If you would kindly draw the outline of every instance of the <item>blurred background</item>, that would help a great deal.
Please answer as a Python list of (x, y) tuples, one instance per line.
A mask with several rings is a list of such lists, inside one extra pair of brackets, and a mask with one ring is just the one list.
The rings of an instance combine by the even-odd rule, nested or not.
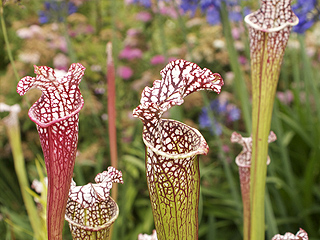
[[(105, 170), (111, 165), (108, 129), (107, 98), (109, 92), (106, 77), (106, 43), (112, 42), (116, 76), (116, 112), (118, 168), (123, 174), (124, 184), (118, 186), (119, 217), (114, 224), (112, 239), (135, 240), (139, 233), (152, 233), (154, 226), (146, 180), (144, 163), (145, 151), (142, 139), (142, 121), (132, 118), (132, 111), (139, 103), (142, 90), (146, 86), (152, 86), (153, 81), (160, 78), (160, 71), (171, 60), (182, 58), (221, 74), (225, 83), (219, 95), (211, 92), (195, 93), (187, 97), (183, 105), (172, 109), (165, 117), (179, 120), (200, 130), (210, 146), (209, 155), (200, 157), (201, 185), (199, 212), (199, 240), (222, 239), (242, 239), (242, 206), (238, 170), (234, 160), (241, 150), (241, 146), (230, 143), (230, 136), (234, 130), (246, 137), (250, 136), (250, 98), (251, 94), (250, 53), (247, 27), (242, 18), (247, 14), (260, 8), (258, 0), (124, 0), (73, 0), (65, 1), (3, 0), (1, 8), (0, 55), (0, 101), (9, 105), (20, 104), (19, 120), (23, 152), (30, 188), (34, 179), (39, 179), (39, 167), (45, 173), (42, 152), (36, 126), (28, 117), (28, 109), (41, 95), (40, 91), (34, 89), (21, 98), (16, 92), (17, 83), (23, 76), (35, 76), (33, 65), (43, 65), (67, 72), (71, 63), (78, 62), (87, 67), (80, 86), (85, 103), (80, 113), (80, 125), (78, 151), (74, 172), (74, 179), (79, 186), (93, 181), (96, 174)], [(320, 183), (319, 179), (320, 161), (320, 100), (319, 96), (320, 82), (320, 45), (319, 2), (314, 0), (292, 1), (293, 9), (301, 21), (299, 25), (293, 28), (284, 58), (275, 101), (271, 130), (276, 133), (278, 140), (270, 144), (269, 151), (271, 163), (268, 167), (266, 206), (266, 238), (271, 239), (274, 234), (289, 232), (296, 233), (300, 227), (308, 231), (310, 239), (320, 239)], [(3, 119), (7, 113), (0, 113), (0, 239), (11, 240), (33, 240), (32, 230), (22, 197), (15, 169), (11, 146)], [(66, 222), (63, 239), (72, 239)], [(41, 214), (41, 204), (37, 202), (38, 209)]]

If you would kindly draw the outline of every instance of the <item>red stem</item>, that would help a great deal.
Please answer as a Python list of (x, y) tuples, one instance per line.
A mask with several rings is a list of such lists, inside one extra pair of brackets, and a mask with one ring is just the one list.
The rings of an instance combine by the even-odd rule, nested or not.
[[(111, 164), (114, 168), (118, 168), (117, 165), (117, 158), (118, 160), (117, 151), (117, 144), (116, 121), (116, 96), (115, 73), (115, 69), (113, 60), (112, 55), (112, 44), (110, 41), (107, 45), (107, 74), (108, 96), (108, 121), (109, 141)], [(115, 185), (111, 194), (113, 199), (116, 201), (117, 199), (117, 185)]]

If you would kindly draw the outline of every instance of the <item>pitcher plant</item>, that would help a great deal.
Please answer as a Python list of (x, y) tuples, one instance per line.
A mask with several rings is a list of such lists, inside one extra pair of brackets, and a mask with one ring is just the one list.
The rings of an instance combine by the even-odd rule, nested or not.
[[(243, 231), (244, 239), (249, 239), (250, 233), (250, 223), (251, 219), (250, 204), (250, 184), (252, 149), (252, 137), (242, 137), (238, 132), (233, 132), (231, 136), (231, 142), (241, 144), (243, 148), (240, 154), (236, 157), (235, 161), (239, 169), (239, 174), (241, 191), (243, 208)], [(275, 142), (276, 138), (275, 132), (271, 131), (268, 138), (268, 143)], [(268, 156), (266, 160), (266, 165), (270, 165), (270, 157)]]
[(300, 228), (300, 230), (295, 234), (297, 235), (291, 234), (293, 233), (288, 232), (283, 235), (278, 234), (273, 237), (272, 240), (307, 240), (309, 239), (308, 235), (306, 231)]
[(267, 167), (265, 163), (268, 153), (268, 137), (270, 129), (273, 106), (282, 60), (292, 27), (298, 23), (298, 19), (291, 9), (291, 0), (262, 0), (260, 9), (248, 15), (244, 19), (248, 26), (250, 41), (251, 68), (252, 88), (252, 147), (251, 180), (250, 192), (251, 200), (251, 224), (250, 239), (264, 239), (265, 231), (265, 224), (264, 201), (265, 191), (266, 171)]
[(122, 173), (113, 167), (109, 167), (108, 170), (98, 174), (95, 178), (96, 183), (92, 184), (92, 183), (82, 186), (76, 186), (76, 182), (72, 181), (69, 194), (66, 211), (65, 218), (69, 223), (69, 226), (74, 240), (109, 240), (111, 236), (110, 233), (111, 226), (118, 216), (119, 210), (117, 203), (109, 196), (113, 183), (123, 183)]
[(158, 240), (198, 239), (198, 213), (199, 187), (200, 181), (198, 155), (208, 153), (208, 146), (205, 140), (199, 131), (183, 123), (169, 119), (163, 119), (162, 114), (175, 105), (180, 105), (184, 102), (183, 98), (195, 91), (202, 90), (210, 90), (220, 93), (221, 88), (223, 81), (220, 75), (216, 73), (212, 73), (209, 69), (202, 69), (194, 63), (183, 60), (176, 60), (169, 63), (161, 72), (162, 80), (155, 80), (152, 88), (147, 87), (143, 90), (140, 105), (133, 111), (133, 115), (141, 119), (144, 125), (143, 132), (143, 140), (146, 146), (146, 170), (147, 180), (151, 203)]
[(66, 75), (47, 66), (34, 66), (35, 77), (28, 76), (21, 79), (18, 84), (17, 91), (20, 95), (24, 95), (30, 88), (37, 88), (41, 90), (42, 94), (38, 101), (30, 108), (28, 114), (31, 120), (36, 123), (44, 156), (48, 179), (47, 210), (47, 228), (49, 240), (62, 240), (62, 232), (64, 221), (65, 210), (75, 161), (78, 139), (78, 124), (79, 112), (84, 105), (84, 101), (80, 92), (79, 85), (85, 69), (80, 63), (73, 63), (70, 67)]

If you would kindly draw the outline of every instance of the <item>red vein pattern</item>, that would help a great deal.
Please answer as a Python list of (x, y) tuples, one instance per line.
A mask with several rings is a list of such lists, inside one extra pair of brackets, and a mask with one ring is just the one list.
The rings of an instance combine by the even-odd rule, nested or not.
[(248, 15), (245, 21), (252, 27), (259, 30), (267, 32), (277, 31), (284, 28), (288, 26), (293, 26), (297, 24), (299, 20), (292, 10), (291, 5), (292, 0), (262, 0), (260, 9), (257, 11)]
[(159, 240), (171, 240), (198, 239), (198, 214), (199, 186), (200, 180), (198, 154), (207, 154), (208, 146), (204, 138), (197, 130), (177, 121), (168, 119), (161, 119), (162, 114), (174, 105), (180, 105), (184, 102), (183, 98), (195, 91), (204, 90), (210, 90), (220, 93), (223, 81), (220, 75), (207, 69), (202, 69), (195, 64), (184, 60), (177, 60), (169, 63), (161, 72), (162, 80), (155, 80), (152, 88), (146, 87), (143, 92), (139, 106), (133, 111), (133, 115), (140, 118), (144, 125), (143, 136), (143, 140), (146, 146), (146, 172), (149, 191), (157, 235)]
[(42, 94), (40, 98), (29, 110), (28, 114), (31, 120), (36, 123), (45, 160), (48, 178), (47, 215), (48, 240), (61, 240), (65, 209), (74, 166), (78, 139), (78, 120), (79, 112), (83, 106), (84, 102), (79, 89), (79, 85), (85, 69), (80, 63), (71, 65), (68, 72), (65, 76), (61, 76), (50, 67), (42, 66), (38, 67), (34, 65), (36, 77), (32, 77), (28, 76), (21, 79), (18, 84), (17, 91), (20, 95), (24, 95), (30, 88), (37, 88), (41, 90)]
[(133, 116), (138, 117), (142, 120), (147, 130), (154, 134), (158, 131), (157, 127), (161, 118), (162, 114), (174, 105), (180, 105), (184, 102), (183, 98), (193, 92), (201, 90), (211, 90), (220, 93), (223, 82), (221, 76), (217, 73), (213, 73), (208, 69), (204, 68), (203, 71), (197, 64), (180, 59), (179, 60), (171, 61), (165, 68), (160, 71), (163, 80), (155, 80), (152, 88), (147, 87), (143, 90), (140, 104), (133, 112)]
[(105, 201), (109, 198), (111, 188), (113, 183), (123, 183), (122, 175), (121, 171), (117, 170), (113, 167), (109, 167), (108, 170), (98, 174), (95, 178), (95, 184), (90, 183), (86, 185), (82, 186), (76, 186), (76, 184), (73, 180), (69, 191), (69, 199), (73, 201), (77, 202), (84, 208), (88, 208), (101, 201)]
[(309, 240), (308, 235), (306, 231), (300, 228), (300, 229), (295, 236), (294, 234), (287, 232), (289, 233), (285, 233), (285, 235), (282, 235), (278, 234), (273, 237), (272, 240)]
[(262, 64), (265, 57), (266, 59), (266, 69), (268, 80), (277, 82), (281, 64), (285, 49), (288, 41), (292, 26), (297, 25), (299, 20), (291, 9), (291, 0), (263, 0), (261, 3), (261, 8), (257, 11), (246, 16), (245, 21), (249, 27), (250, 46), (251, 58), (252, 76), (257, 76), (261, 77), (261, 62)]
[(116, 203), (109, 195), (113, 183), (123, 183), (121, 170), (120, 172), (113, 167), (109, 167), (108, 170), (98, 174), (95, 179), (95, 184), (90, 183), (83, 186), (76, 186), (75, 182), (72, 181), (69, 193), (65, 217), (69, 224), (73, 239), (84, 239), (91, 240), (89, 239), (105, 240), (109, 239), (110, 226), (116, 219), (119, 213), (118, 207)]
[[(199, 183), (200, 183), (198, 154), (207, 154), (208, 147), (203, 137), (197, 130), (177, 121), (171, 120), (161, 120), (162, 126), (160, 136), (166, 136), (165, 143), (160, 151), (152, 147), (147, 148), (146, 172), (151, 203), (153, 211), (157, 233), (159, 239), (197, 239), (198, 225), (198, 209), (197, 205), (199, 197)], [(147, 133), (145, 130), (143, 138), (146, 143)]]

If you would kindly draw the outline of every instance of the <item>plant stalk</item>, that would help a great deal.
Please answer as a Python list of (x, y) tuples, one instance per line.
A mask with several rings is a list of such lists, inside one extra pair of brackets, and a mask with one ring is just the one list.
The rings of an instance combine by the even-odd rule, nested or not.
[(20, 78), (16, 68), (14, 60), (12, 55), (12, 51), (11, 50), (9, 41), (6, 27), (4, 17), (4, 11), (3, 7), (4, 3), (3, 0), (1, 0), (0, 5), (0, 14), (1, 26), (3, 34), (6, 47), (9, 59), (12, 66), (12, 68), (14, 72), (15, 77), (17, 81), (18, 83), (20, 79)]
[[(30, 223), (34, 233), (35, 239), (40, 239), (41, 234), (40, 221), (38, 213), (33, 199), (31, 195), (27, 191), (29, 188), (29, 184), (24, 157), (23, 154), (21, 142), (20, 127), (17, 114), (18, 112), (11, 111), (9, 116), (3, 120), (5, 124), (7, 131), (9, 140), (13, 155), (15, 172), (16, 172), (19, 183), (22, 196), (28, 215)], [(20, 112), (20, 106), (19, 109)]]

